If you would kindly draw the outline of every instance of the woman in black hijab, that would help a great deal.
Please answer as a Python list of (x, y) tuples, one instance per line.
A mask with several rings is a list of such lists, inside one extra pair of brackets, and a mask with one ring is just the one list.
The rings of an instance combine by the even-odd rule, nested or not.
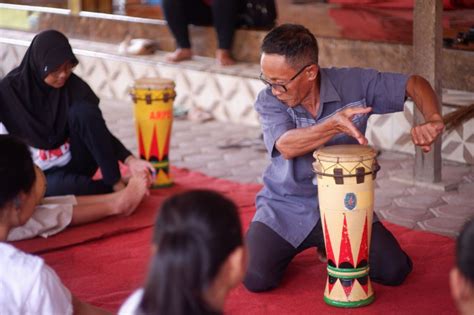
[[(123, 145), (120, 141), (111, 134), (106, 125), (98, 105), (99, 100), (88, 84), (71, 72), (79, 62), (73, 53), (67, 38), (60, 32), (53, 30), (46, 30), (35, 36), (20, 65), (9, 73), (0, 83), (0, 130), (18, 136), (30, 146), (35, 163), (45, 172), (48, 184), (47, 195), (56, 195), (73, 194), (78, 195), (106, 193), (123, 189), (125, 185), (121, 177), (117, 161), (121, 161), (129, 166), (132, 175), (153, 170), (153, 166), (148, 162), (134, 157)], [(93, 181), (92, 177), (99, 166), (103, 179)]]

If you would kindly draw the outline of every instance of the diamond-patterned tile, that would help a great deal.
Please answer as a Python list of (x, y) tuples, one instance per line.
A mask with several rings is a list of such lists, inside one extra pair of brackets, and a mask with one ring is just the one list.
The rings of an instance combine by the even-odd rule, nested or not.
[(379, 211), (390, 207), (392, 205), (393, 199), (394, 198), (378, 194), (375, 194), (374, 203), (374, 209), (375, 211)]
[(411, 229), (415, 227), (417, 222), (417, 221), (411, 218), (407, 218), (396, 214), (393, 209), (383, 209), (378, 211), (378, 215), (388, 221), (397, 224)]
[(447, 220), (441, 217), (435, 217), (418, 223), (421, 229), (435, 233), (441, 234), (452, 237), (456, 237), (459, 233), (459, 232), (466, 221), (463, 219), (451, 218)]
[(425, 194), (426, 195), (417, 195), (398, 197), (394, 199), (395, 204), (399, 206), (404, 208), (423, 209), (436, 206), (442, 204), (442, 202), (438, 196)]
[[(461, 193), (470, 193), (474, 192), (474, 182), (468, 182), (464, 183), (461, 183), (458, 188), (458, 191)], [(466, 178), (466, 176), (463, 177)]]
[(464, 192), (462, 193), (456, 193), (446, 194), (441, 197), (444, 201), (450, 205), (455, 206), (467, 206), (474, 207), (474, 193), (472, 192)]
[(248, 112), (246, 112), (246, 109), (249, 108), (253, 110), (253, 106), (254, 98), (245, 91), (249, 91), (245, 87), (244, 79), (240, 79), (237, 81), (236, 90), (240, 92), (233, 94), (232, 98), (228, 100), (226, 104), (231, 121), (236, 122), (240, 121), (241, 117), (245, 117), (246, 113), (248, 116)]
[(439, 217), (458, 218), (467, 218), (474, 217), (474, 206), (462, 205), (455, 205), (447, 204), (449, 205), (438, 206), (440, 207), (435, 207), (430, 209), (435, 215)]
[(381, 211), (387, 219), (401, 220), (405, 220), (415, 222), (428, 219), (434, 217), (433, 213), (432, 213), (425, 208), (424, 209), (412, 208), (399, 208), (395, 207), (390, 209), (384, 210)]

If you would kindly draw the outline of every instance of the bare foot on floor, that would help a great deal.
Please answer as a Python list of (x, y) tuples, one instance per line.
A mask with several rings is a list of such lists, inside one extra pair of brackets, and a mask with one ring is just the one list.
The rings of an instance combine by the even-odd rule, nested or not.
[(192, 55), (192, 50), (188, 48), (179, 48), (174, 51), (174, 52), (169, 54), (166, 56), (166, 60), (170, 62), (177, 62), (191, 59), (193, 54)]
[(128, 216), (132, 214), (145, 196), (149, 194), (147, 180), (146, 176), (131, 176), (126, 187), (126, 188), (120, 191), (118, 198), (115, 199), (116, 205), (116, 214), (121, 215)]
[(216, 58), (219, 65), (224, 66), (228, 66), (233, 65), (237, 62), (232, 58), (230, 51), (225, 49), (218, 49), (216, 52)]

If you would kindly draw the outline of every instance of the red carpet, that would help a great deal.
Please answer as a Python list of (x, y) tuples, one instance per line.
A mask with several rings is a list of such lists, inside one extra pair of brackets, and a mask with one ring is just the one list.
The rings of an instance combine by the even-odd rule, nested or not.
[[(127, 218), (114, 218), (88, 225), (69, 229), (53, 238), (46, 240), (38, 239), (15, 243), (31, 252), (39, 250), (34, 246), (39, 246), (47, 263), (55, 269), (65, 283), (75, 295), (84, 300), (115, 312), (125, 298), (136, 288), (140, 286), (146, 273), (150, 247), (150, 240), (155, 211), (163, 197), (175, 192), (195, 188), (210, 188), (220, 191), (230, 197), (239, 205), (246, 230), (255, 210), (253, 206), (255, 194), (261, 186), (242, 184), (211, 178), (201, 174), (184, 170), (173, 169), (176, 185), (168, 189), (154, 190), (151, 197), (142, 204), (135, 214)], [(291, 264), (281, 286), (277, 289), (268, 293), (252, 294), (242, 286), (233, 291), (226, 305), (226, 314), (380, 314), (455, 314), (455, 309), (450, 297), (448, 281), (449, 271), (454, 262), (454, 242), (448, 238), (428, 233), (410, 230), (390, 224), (385, 223), (414, 261), (414, 270), (403, 285), (398, 287), (387, 287), (374, 284), (377, 299), (372, 305), (359, 309), (339, 309), (328, 306), (322, 300), (325, 281), (325, 266), (317, 260), (314, 249), (303, 252)]]

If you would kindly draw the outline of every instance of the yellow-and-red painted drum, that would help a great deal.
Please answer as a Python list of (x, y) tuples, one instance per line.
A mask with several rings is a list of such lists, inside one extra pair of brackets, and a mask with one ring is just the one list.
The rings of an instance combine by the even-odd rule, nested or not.
[(134, 109), (136, 130), (139, 152), (140, 157), (151, 162), (156, 170), (156, 176), (152, 187), (164, 187), (172, 185), (172, 179), (170, 175), (169, 160), (169, 148), (173, 116), (173, 104), (176, 94), (174, 89), (175, 85), (172, 80), (161, 78), (143, 78), (135, 81), (134, 85), (131, 90), (131, 94), (135, 105)]
[(369, 252), (372, 227), (374, 196), (374, 179), (379, 167), (376, 161), (376, 152), (370, 146), (356, 145), (336, 145), (322, 148), (314, 153), (315, 161), (312, 166), (317, 174), (318, 191), (320, 212), (328, 263), (327, 268), (328, 275), (324, 295), (324, 299), (327, 304), (339, 307), (357, 307), (369, 304), (374, 300), (374, 293), (369, 276)]

